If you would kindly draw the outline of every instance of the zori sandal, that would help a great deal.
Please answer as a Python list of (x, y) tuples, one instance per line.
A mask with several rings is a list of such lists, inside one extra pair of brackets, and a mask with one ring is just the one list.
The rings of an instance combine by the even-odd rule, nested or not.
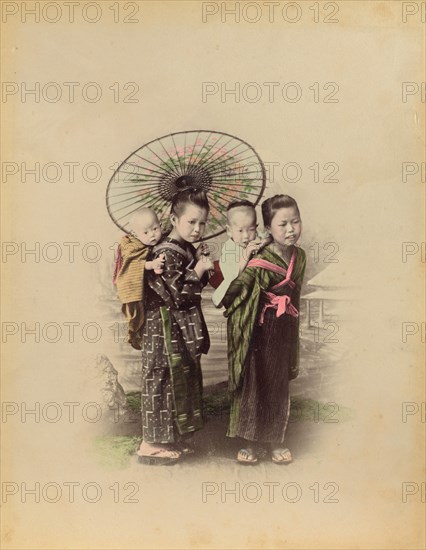
[(250, 464), (252, 465), (257, 463), (258, 459), (253, 448), (249, 447), (245, 448), (243, 448), (239, 450), (237, 457), (237, 461), (242, 464)]
[(163, 449), (159, 449), (151, 454), (141, 454), (139, 450), (137, 453), (138, 457), (138, 461), (143, 464), (152, 465), (162, 465), (173, 464), (177, 462), (181, 457), (181, 452), (165, 448)]
[(278, 448), (272, 451), (272, 461), (277, 464), (282, 464), (286, 465), (291, 463), (293, 460), (290, 450), (287, 448)]

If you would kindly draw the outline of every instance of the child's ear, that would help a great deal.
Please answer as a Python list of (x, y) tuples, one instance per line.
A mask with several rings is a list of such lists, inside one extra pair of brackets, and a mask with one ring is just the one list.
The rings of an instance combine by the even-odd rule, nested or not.
[(231, 238), (232, 234), (231, 233), (231, 229), (229, 225), (227, 223), (226, 226), (226, 230), (227, 236)]
[(175, 226), (176, 220), (175, 214), (171, 214), (170, 216), (170, 220), (173, 227)]

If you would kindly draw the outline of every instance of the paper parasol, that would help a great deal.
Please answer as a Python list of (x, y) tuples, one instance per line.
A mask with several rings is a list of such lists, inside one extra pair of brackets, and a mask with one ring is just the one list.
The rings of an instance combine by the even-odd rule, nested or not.
[(176, 132), (146, 143), (130, 155), (115, 171), (108, 185), (106, 196), (107, 209), (114, 223), (125, 232), (129, 231), (129, 220), (134, 212), (141, 207), (147, 207), (155, 210), (165, 231), (170, 228), (170, 203), (175, 194), (188, 187), (200, 188), (206, 192), (210, 206), (210, 211), (203, 240), (219, 235), (225, 231), (226, 217), (226, 209), (229, 203), (238, 200), (249, 200), (255, 205), (260, 201), (265, 187), (265, 169), (262, 161), (256, 152), (248, 143), (230, 134), (204, 130)]

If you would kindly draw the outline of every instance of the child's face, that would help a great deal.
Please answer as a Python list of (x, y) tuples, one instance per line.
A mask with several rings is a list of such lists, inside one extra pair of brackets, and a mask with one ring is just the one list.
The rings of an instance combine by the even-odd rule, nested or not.
[(234, 242), (240, 246), (245, 247), (248, 243), (256, 238), (256, 230), (257, 226), (256, 219), (256, 214), (254, 210), (246, 208), (242, 209), (235, 209), (235, 211), (231, 210), (228, 215), (227, 234)]
[(268, 228), (274, 241), (281, 246), (291, 246), (297, 242), (301, 234), (301, 220), (299, 215), (294, 207), (286, 207), (278, 210), (275, 214), (271, 222), (271, 226)]
[(159, 242), (161, 238), (161, 229), (158, 218), (155, 213), (147, 212), (147, 213), (139, 217), (133, 225), (133, 230), (138, 238), (144, 245), (149, 246), (153, 246)]
[(175, 231), (179, 237), (185, 241), (192, 243), (201, 239), (204, 234), (208, 213), (205, 209), (192, 204), (187, 204), (183, 213), (178, 217), (172, 213), (171, 219), (174, 224)]

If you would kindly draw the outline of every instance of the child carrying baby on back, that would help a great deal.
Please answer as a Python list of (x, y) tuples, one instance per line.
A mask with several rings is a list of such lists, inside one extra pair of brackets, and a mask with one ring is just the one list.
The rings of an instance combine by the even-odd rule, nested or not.
[(141, 335), (145, 317), (143, 304), (144, 288), (144, 270), (154, 270), (156, 274), (161, 274), (164, 261), (164, 254), (151, 261), (147, 260), (149, 252), (162, 238), (160, 223), (154, 210), (147, 208), (140, 208), (134, 213), (129, 222), (131, 232), (123, 237), (118, 250), (114, 278), (119, 298), (122, 303), (122, 310), (128, 321), (128, 341), (136, 350), (141, 350)]
[(251, 202), (246, 200), (231, 202), (227, 208), (227, 222), (226, 229), (229, 239), (223, 244), (219, 264), (224, 279), (215, 291), (212, 297), (213, 304), (217, 307), (221, 307), (223, 298), (233, 280), (235, 280), (245, 268), (252, 255), (256, 253), (264, 246), (268, 243), (268, 240), (261, 240), (257, 235), (257, 218), (255, 208)]

